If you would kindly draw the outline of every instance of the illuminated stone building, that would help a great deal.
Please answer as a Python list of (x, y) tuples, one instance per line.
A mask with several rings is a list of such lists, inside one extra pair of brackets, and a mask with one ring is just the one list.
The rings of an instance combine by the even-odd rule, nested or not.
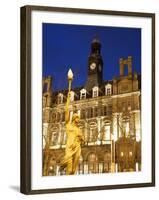
[[(86, 83), (83, 87), (72, 89), (71, 94), (70, 117), (72, 116), (73, 112), (78, 112), (80, 115), (80, 123), (79, 125), (85, 137), (85, 142), (82, 146), (81, 158), (79, 164), (78, 174), (99, 173), (119, 172), (128, 171), (140, 171), (141, 169), (141, 118), (141, 77), (137, 73), (133, 71), (132, 61), (132, 57), (128, 55), (128, 58), (120, 58), (119, 63), (120, 75), (112, 80), (103, 80), (103, 62), (100, 50), (101, 50), (101, 45), (98, 39), (94, 39), (91, 44), (91, 51), (88, 60), (88, 75)], [(66, 90), (57, 91), (55, 92), (51, 90), (52, 80), (51, 76), (43, 79), (43, 175), (61, 175), (66, 173), (64, 172), (59, 172), (59, 164), (61, 159), (64, 155), (66, 139), (65, 124), (65, 119), (64, 115), (67, 92)], [(127, 74), (125, 74), (125, 69), (127, 69)]]

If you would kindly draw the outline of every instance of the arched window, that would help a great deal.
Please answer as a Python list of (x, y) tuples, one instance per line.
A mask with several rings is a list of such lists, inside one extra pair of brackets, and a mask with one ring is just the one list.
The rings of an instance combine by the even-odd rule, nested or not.
[(64, 103), (63, 102), (63, 95), (64, 94), (60, 93), (58, 95), (58, 104)]
[(90, 155), (89, 153), (88, 160), (90, 162), (96, 162), (97, 158), (95, 154), (96, 153), (91, 153)]
[(98, 97), (99, 93), (99, 88), (96, 86), (92, 88), (92, 96), (93, 98)]
[(80, 99), (86, 99), (86, 88), (85, 90), (84, 88), (80, 90)]
[(105, 95), (110, 96), (112, 93), (112, 85), (108, 83), (105, 87)]
[(109, 152), (105, 152), (104, 155), (104, 162), (111, 162), (111, 153)]

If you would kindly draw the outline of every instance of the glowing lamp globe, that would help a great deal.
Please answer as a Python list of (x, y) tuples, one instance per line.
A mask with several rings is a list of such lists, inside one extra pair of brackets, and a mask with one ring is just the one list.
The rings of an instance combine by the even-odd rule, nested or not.
[(68, 74), (68, 80), (72, 80), (73, 78), (73, 73), (71, 69), (69, 69), (67, 76)]

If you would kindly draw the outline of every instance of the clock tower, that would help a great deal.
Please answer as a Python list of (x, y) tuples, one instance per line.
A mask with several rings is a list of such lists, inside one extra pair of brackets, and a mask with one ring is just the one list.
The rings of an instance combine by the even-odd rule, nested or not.
[(103, 76), (103, 62), (102, 57), (100, 53), (101, 49), (101, 45), (100, 41), (96, 38), (92, 40), (91, 47), (91, 52), (89, 57), (88, 58), (88, 76), (86, 86), (87, 91), (91, 90), (94, 86), (100, 86), (102, 84)]

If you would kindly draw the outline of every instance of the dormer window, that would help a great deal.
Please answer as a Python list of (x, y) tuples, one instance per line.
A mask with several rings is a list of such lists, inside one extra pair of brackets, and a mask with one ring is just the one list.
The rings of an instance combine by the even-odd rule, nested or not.
[(111, 95), (111, 88), (107, 88), (107, 95)]
[(63, 102), (63, 95), (64, 94), (60, 93), (58, 95), (58, 104), (64, 103)]
[(112, 93), (112, 85), (111, 84), (107, 84), (105, 87), (105, 95), (110, 96)]
[(71, 102), (74, 101), (74, 95), (75, 95), (74, 91), (70, 91), (70, 100)]
[(92, 90), (93, 92), (92, 98), (93, 96), (93, 98), (98, 97), (99, 93), (99, 89), (96, 85)]
[(84, 89), (80, 90), (80, 99), (86, 99), (86, 89), (82, 88)]

